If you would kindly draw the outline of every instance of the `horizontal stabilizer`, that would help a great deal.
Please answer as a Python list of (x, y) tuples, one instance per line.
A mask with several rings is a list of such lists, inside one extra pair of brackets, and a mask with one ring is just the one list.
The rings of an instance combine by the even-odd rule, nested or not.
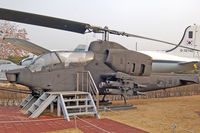
[(192, 61), (190, 62), (180, 63), (179, 65), (183, 66), (183, 65), (187, 67), (191, 67), (192, 66), (196, 71), (199, 67), (200, 69), (200, 62), (198, 61)]
[(179, 65), (193, 65), (199, 63), (200, 63), (200, 62), (196, 61), (190, 61), (192, 62), (187, 62), (179, 63)]

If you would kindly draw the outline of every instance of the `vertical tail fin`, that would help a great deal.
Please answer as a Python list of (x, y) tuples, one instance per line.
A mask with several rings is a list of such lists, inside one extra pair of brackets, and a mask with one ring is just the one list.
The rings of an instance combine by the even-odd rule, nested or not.
[(183, 36), (181, 40), (177, 46), (171, 49), (166, 51), (167, 52), (174, 53), (172, 54), (177, 54), (181, 56), (188, 57), (199, 57), (198, 52), (190, 49), (183, 48), (177, 47), (180, 46), (184, 46), (197, 49), (200, 49), (200, 25), (199, 25), (193, 24), (195, 25), (189, 26), (187, 27), (184, 32)]
[(81, 44), (77, 46), (74, 50), (75, 51), (86, 51), (87, 49), (87, 45), (86, 45)]

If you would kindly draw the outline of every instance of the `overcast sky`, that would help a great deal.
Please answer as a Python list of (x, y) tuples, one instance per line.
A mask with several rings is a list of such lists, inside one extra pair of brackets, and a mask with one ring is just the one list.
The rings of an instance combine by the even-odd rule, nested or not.
[[(94, 0), (0, 0), (0, 8), (4, 8), (51, 16), (86, 23), (97, 26), (107, 26), (111, 29), (122, 31), (163, 40), (175, 43), (178, 43), (180, 40), (186, 27), (190, 25), (196, 24), (200, 24), (200, 0), (98, 0), (100, 1)], [(29, 36), (31, 42), (41, 45), (43, 47), (53, 50), (57, 50), (64, 49), (71, 50), (79, 44), (85, 44), (89, 45), (92, 40), (101, 39), (101, 36), (94, 34), (81, 35), (76, 33), (58, 30), (36, 26), (32, 26), (18, 23), (20, 28), (26, 28), (28, 32)], [(118, 42), (122, 44), (126, 47), (134, 50), (136, 42), (138, 43), (138, 50), (160, 50), (172, 48), (162, 43), (156, 43), (151, 41), (147, 41), (135, 38), (130, 38), (115, 36), (111, 36), (109, 40)]]

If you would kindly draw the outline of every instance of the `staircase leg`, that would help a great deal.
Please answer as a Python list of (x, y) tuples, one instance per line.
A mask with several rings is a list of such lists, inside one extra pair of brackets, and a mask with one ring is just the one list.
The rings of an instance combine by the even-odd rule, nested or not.
[(54, 111), (54, 105), (53, 101), (50, 105), (50, 112), (53, 113)]
[(57, 97), (57, 116), (61, 116), (61, 112), (60, 103), (60, 97)]
[(64, 101), (63, 96), (61, 93), (58, 98), (60, 99), (60, 102), (63, 113), (64, 117), (67, 121), (70, 121), (70, 119), (67, 111), (66, 108)]

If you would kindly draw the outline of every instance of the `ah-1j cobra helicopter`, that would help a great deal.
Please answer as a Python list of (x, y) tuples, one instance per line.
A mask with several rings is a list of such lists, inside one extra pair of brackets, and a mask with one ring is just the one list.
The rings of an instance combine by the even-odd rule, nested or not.
[[(58, 51), (48, 52), (41, 55), (31, 64), (25, 68), (16, 70), (8, 71), (7, 76), (11, 83), (16, 83), (28, 86), (31, 90), (33, 95), (37, 95), (41, 91), (71, 91), (76, 89), (76, 73), (82, 71), (90, 71), (95, 83), (98, 87), (99, 93), (102, 95), (122, 95), (127, 94), (132, 95), (143, 94), (143, 92), (168, 88), (183, 85), (187, 83), (199, 83), (199, 75), (191, 74), (193, 75), (183, 74), (154, 74), (151, 72), (152, 68), (152, 59), (150, 56), (134, 51), (129, 50), (117, 43), (108, 41), (108, 34), (120, 35), (130, 37), (135, 37), (165, 43), (172, 45), (177, 45), (168, 42), (127, 33), (108, 29), (107, 27), (103, 28), (92, 26), (89, 24), (77, 22), (40, 15), (10, 10), (0, 8), (0, 19), (30, 24), (64, 30), (83, 34), (88, 32), (103, 33), (104, 40), (91, 42), (87, 51)], [(189, 47), (179, 46), (185, 48)], [(190, 48), (189, 49), (195, 50), (196, 49)]]

